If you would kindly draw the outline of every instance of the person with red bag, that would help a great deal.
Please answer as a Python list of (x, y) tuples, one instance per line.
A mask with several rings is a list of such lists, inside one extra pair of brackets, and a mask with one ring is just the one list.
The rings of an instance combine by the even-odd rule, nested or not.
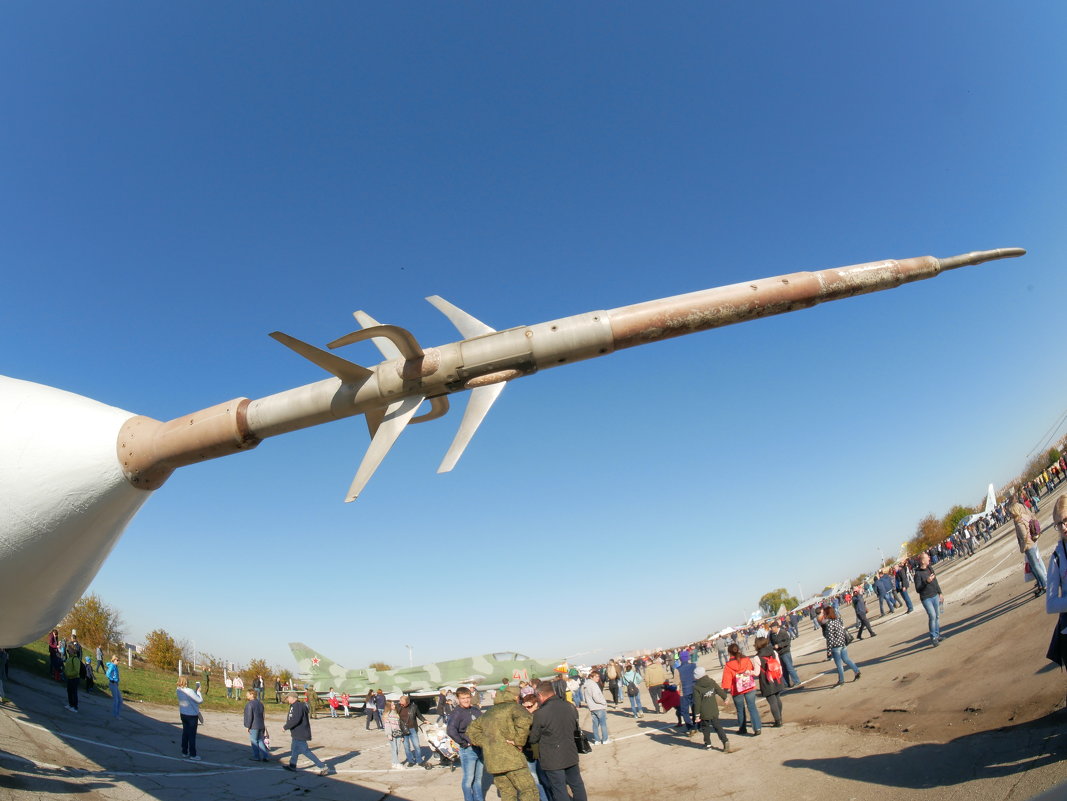
[(760, 672), (758, 664), (754, 664), (750, 659), (742, 655), (740, 646), (733, 642), (728, 648), (729, 657), (723, 670), (721, 685), (731, 693), (736, 708), (739, 727), (738, 733), (744, 735), (748, 733), (746, 710), (752, 723), (753, 736), (759, 736), (763, 728), (756, 706), (756, 695), (757, 679)]

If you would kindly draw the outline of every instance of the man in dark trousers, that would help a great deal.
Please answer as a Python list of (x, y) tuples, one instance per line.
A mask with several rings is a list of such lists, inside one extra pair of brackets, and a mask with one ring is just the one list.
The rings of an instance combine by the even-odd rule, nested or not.
[(269, 761), (270, 755), (264, 742), (264, 734), (266, 730), (265, 721), (265, 712), (263, 703), (257, 699), (253, 689), (246, 693), (246, 704), (243, 711), (243, 723), (249, 735), (252, 754), (251, 761)]
[(472, 706), (472, 693), (467, 687), (460, 687), (455, 691), (458, 705), (448, 718), (447, 733), (459, 748), (460, 761), (463, 773), (462, 788), (464, 801), (484, 801), (482, 782), (484, 767), (481, 750), (470, 743), (466, 733), (471, 722), (481, 716), (481, 710)]
[(283, 767), (291, 771), (296, 771), (297, 760), (301, 753), (307, 756), (319, 769), (319, 774), (324, 776), (329, 774), (329, 768), (310, 750), (308, 743), (311, 738), (311, 729), (307, 705), (299, 700), (294, 692), (290, 692), (286, 698), (289, 708), (286, 721), (282, 729), (290, 731), (292, 742), (291, 756), (288, 763), (283, 763)]
[(801, 683), (794, 667), (791, 652), (791, 644), (792, 638), (789, 632), (783, 628), (777, 619), (771, 621), (769, 625), (769, 639), (776, 651), (783, 668), (783, 679), (786, 687), (800, 687)]
[(579, 756), (574, 739), (578, 726), (578, 712), (573, 705), (556, 697), (550, 683), (542, 683), (537, 690), (541, 705), (534, 714), (528, 742), (532, 744), (539, 744), (539, 764), (546, 777), (551, 801), (567, 801), (570, 796), (576, 801), (587, 801), (587, 795), (579, 768)]
[(869, 632), (871, 637), (877, 636), (870, 625), (867, 616), (867, 610), (861, 587), (855, 587), (853, 590), (852, 601), (857, 619), (857, 640), (862, 640), (864, 628)]
[(906, 561), (902, 562), (896, 569), (894, 580), (896, 593), (903, 601), (907, 609), (906, 614), (910, 614), (913, 610), (913, 604), (907, 591), (910, 585)]
[(929, 621), (929, 631), (932, 646), (938, 646), (942, 639), (939, 624), (941, 606), (943, 602), (943, 595), (935, 574), (930, 565), (931, 558), (927, 552), (923, 552), (920, 556), (919, 569), (914, 572), (914, 584), (922, 604), (928, 615)]

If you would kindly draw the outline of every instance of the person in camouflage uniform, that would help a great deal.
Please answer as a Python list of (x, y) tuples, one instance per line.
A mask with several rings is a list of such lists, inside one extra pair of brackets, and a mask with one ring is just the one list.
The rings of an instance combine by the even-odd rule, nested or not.
[(527, 741), (533, 718), (530, 712), (517, 703), (519, 692), (516, 686), (497, 691), (492, 709), (472, 721), (467, 729), (467, 736), (472, 745), (481, 747), (486, 771), (492, 774), (502, 801), (539, 801), (539, 794), (522, 750)]

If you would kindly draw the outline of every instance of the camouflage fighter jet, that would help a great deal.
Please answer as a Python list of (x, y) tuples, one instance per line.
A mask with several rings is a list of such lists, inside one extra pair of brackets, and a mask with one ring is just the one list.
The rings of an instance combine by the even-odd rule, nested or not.
[(382, 689), (386, 694), (402, 693), (417, 697), (434, 696), (443, 686), (456, 687), (473, 684), (486, 685), (522, 680), (551, 677), (559, 663), (543, 662), (515, 652), (501, 652), (389, 670), (378, 670), (371, 668), (349, 670), (325, 657), (302, 643), (290, 643), (289, 647), (296, 660), (299, 678), (321, 692), (333, 687), (337, 692), (346, 692), (353, 696), (365, 695), (371, 689)]

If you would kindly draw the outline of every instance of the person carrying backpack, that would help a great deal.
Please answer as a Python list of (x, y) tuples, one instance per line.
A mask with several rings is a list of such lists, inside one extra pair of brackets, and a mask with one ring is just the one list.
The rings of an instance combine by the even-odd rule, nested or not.
[(780, 727), (782, 723), (782, 704), (780, 695), (783, 688), (782, 680), (783, 674), (782, 665), (773, 646), (768, 638), (760, 637), (755, 640), (756, 654), (760, 661), (760, 672), (758, 678), (759, 687), (761, 696), (767, 700), (773, 719), (773, 727)]
[(630, 703), (632, 715), (636, 719), (642, 717), (643, 707), (641, 699), (639, 686), (642, 682), (641, 675), (632, 664), (628, 664), (627, 669), (622, 677), (622, 681), (626, 695)]

